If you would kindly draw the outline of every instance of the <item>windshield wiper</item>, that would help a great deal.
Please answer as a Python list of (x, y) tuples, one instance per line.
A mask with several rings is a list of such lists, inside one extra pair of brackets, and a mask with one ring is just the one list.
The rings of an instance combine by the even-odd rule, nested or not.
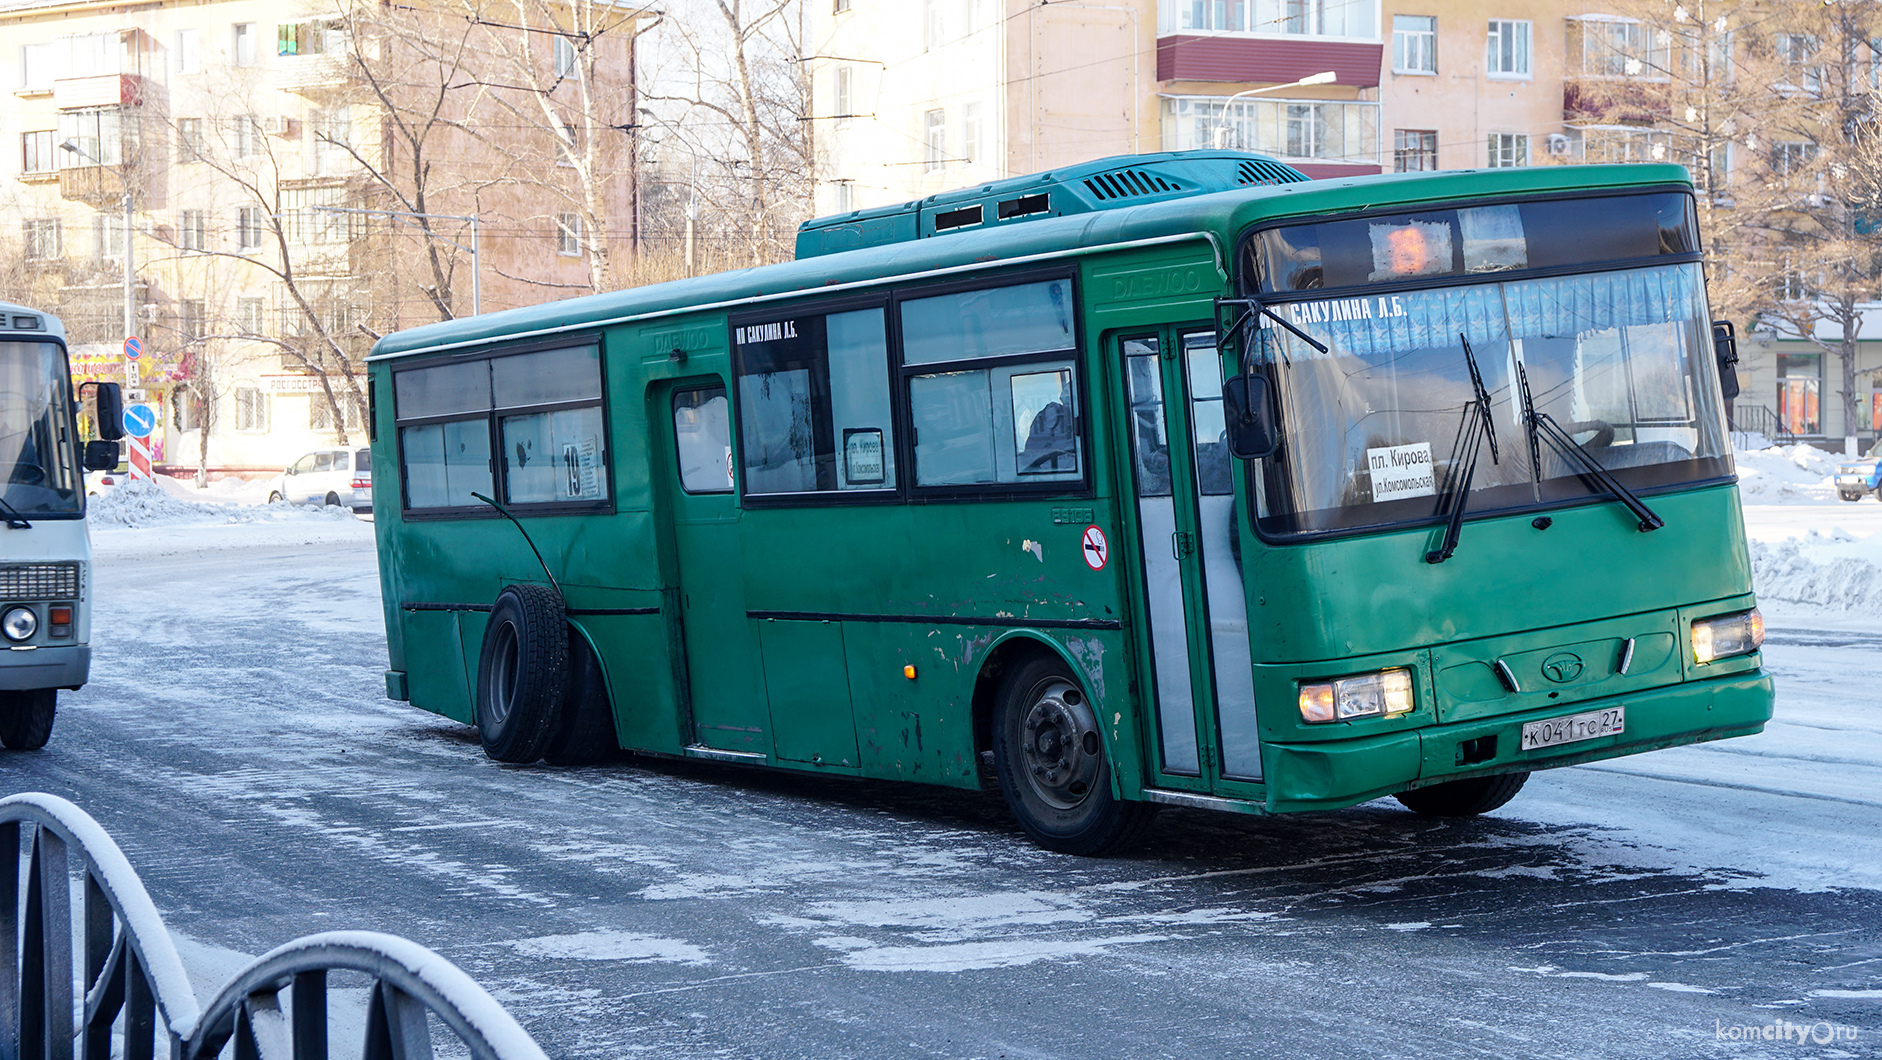
[(31, 523), (15, 508), (2, 497), (0, 497), (0, 515), (4, 515), (6, 526), (10, 529), (31, 529)]
[(1446, 496), (1450, 504), (1445, 534), (1439, 547), (1426, 553), (1425, 560), (1431, 564), (1442, 563), (1454, 554), (1459, 538), (1479, 452), (1484, 441), (1488, 441), (1493, 463), (1501, 463), (1490, 406), (1490, 397), (1483, 383), (1478, 365), (1467, 336), (1459, 334), (1473, 389), (1474, 399), (1465, 405), (1453, 454), (1465, 453), (1461, 474), (1454, 468), (1446, 483)]
[(1549, 414), (1538, 412), (1534, 405), (1524, 366), (1519, 363), (1517, 369), (1525, 426), (1529, 441), (1533, 476), (1538, 483), (1541, 478), (1539, 439), (1545, 440), (1562, 455), (1583, 468), (1586, 476), (1592, 478), (1634, 513), (1638, 520), (1638, 529), (1644, 533), (1664, 527), (1665, 522), (1578, 444)]

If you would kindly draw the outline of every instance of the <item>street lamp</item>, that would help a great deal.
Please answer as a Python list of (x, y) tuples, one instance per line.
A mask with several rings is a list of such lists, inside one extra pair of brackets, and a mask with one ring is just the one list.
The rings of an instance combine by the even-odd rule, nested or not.
[[(134, 278), (133, 234), (134, 228), (132, 188), (124, 173), (114, 171), (122, 186), (122, 203), (124, 216), (123, 305), (124, 321), (124, 335), (127, 340), (136, 334)], [(89, 161), (101, 168), (107, 168), (107, 164), (83, 149), (75, 140), (67, 139), (59, 145), (60, 149)], [(130, 367), (127, 361), (127, 385)]]
[(1225, 100), (1222, 106), (1222, 118), (1215, 132), (1216, 145), (1218, 149), (1226, 146), (1226, 141), (1229, 130), (1229, 108), (1237, 100), (1245, 96), (1284, 90), (1299, 87), (1335, 83), (1338, 74), (1334, 71), (1322, 71), (1289, 83), (1245, 90), (1232, 95)]

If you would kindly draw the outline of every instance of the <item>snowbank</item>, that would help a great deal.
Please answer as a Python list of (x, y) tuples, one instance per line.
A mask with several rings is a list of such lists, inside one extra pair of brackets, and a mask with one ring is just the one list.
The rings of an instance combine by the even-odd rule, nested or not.
[(1839, 529), (1826, 536), (1812, 529), (1806, 536), (1771, 543), (1752, 541), (1750, 545), (1755, 590), (1761, 598), (1808, 604), (1825, 610), (1859, 612), (1869, 615), (1882, 614), (1882, 534), (1857, 538)]
[(1844, 458), (1800, 442), (1790, 446), (1776, 446), (1752, 451), (1740, 450), (1733, 454), (1740, 482), (1741, 496), (1746, 504), (1839, 503), (1833, 482), (1836, 467)]
[(290, 519), (355, 520), (352, 510), (342, 507), (245, 504), (228, 500), (196, 499), (188, 495), (196, 493), (190, 486), (166, 480), (156, 482), (132, 481), (90, 499), (88, 503), (90, 523), (96, 528), (149, 528), (208, 524), (267, 523)]

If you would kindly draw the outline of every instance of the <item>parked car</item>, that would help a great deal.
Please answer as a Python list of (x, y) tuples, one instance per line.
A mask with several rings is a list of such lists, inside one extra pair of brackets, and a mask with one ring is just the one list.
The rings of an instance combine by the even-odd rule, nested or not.
[(1878, 466), (1882, 466), (1882, 439), (1878, 439), (1863, 457), (1839, 464), (1835, 477), (1835, 484), (1841, 500), (1852, 502), (1859, 500), (1865, 493), (1874, 492), (1882, 500), (1882, 486), (1879, 482)]
[(87, 471), (85, 478), (87, 495), (94, 497), (110, 492), (129, 479), (129, 474), (115, 470), (109, 471)]
[(370, 476), (370, 449), (318, 449), (302, 456), (270, 482), (269, 503), (318, 504), (351, 507), (356, 513), (371, 511)]

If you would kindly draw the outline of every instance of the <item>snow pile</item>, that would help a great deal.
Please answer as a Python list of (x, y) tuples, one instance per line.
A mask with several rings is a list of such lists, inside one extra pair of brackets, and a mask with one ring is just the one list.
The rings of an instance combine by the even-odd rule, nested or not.
[(147, 528), (185, 525), (276, 522), (286, 518), (355, 519), (350, 509), (339, 507), (269, 505), (260, 506), (192, 499), (186, 495), (195, 491), (181, 483), (130, 481), (116, 489), (88, 499), (89, 519), (95, 528)]
[(1749, 504), (1764, 504), (1833, 502), (1837, 500), (1833, 479), (1836, 468), (1843, 458), (1806, 444), (1801, 443), (1788, 446), (1774, 446), (1754, 451), (1740, 450), (1733, 453), (1743, 501)]
[(1750, 547), (1755, 591), (1762, 598), (1808, 604), (1825, 610), (1882, 613), (1882, 534), (1858, 538), (1839, 529), (1826, 536), (1813, 529), (1802, 539), (1793, 538), (1772, 543), (1752, 541)]

